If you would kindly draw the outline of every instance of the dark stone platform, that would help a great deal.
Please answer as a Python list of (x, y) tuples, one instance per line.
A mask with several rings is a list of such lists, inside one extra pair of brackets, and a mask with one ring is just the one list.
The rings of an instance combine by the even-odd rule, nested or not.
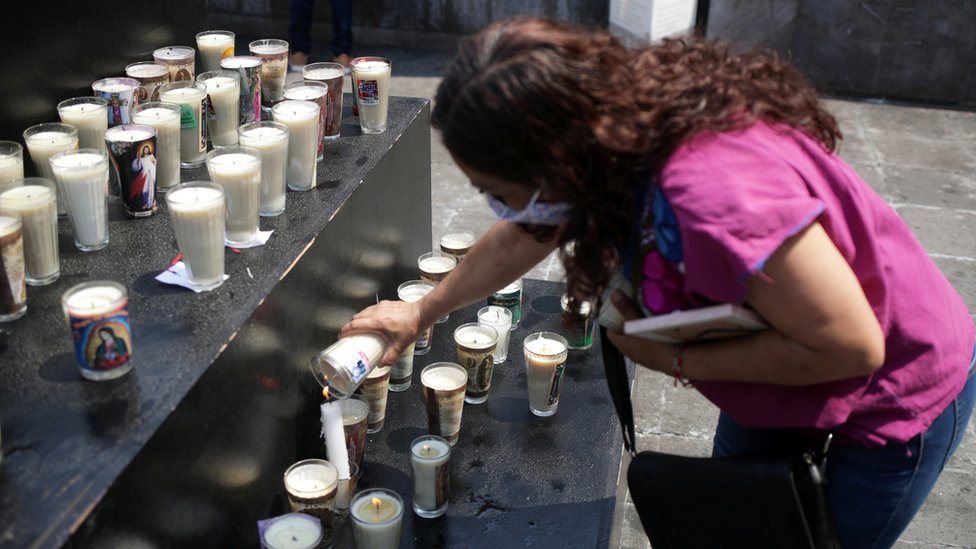
[[(364, 136), (346, 108), (341, 139), (328, 145), (318, 169), (319, 186), (308, 193), (288, 192), (285, 214), (261, 220), (261, 229), (275, 231), (266, 246), (226, 253), (227, 282), (212, 292), (198, 294), (154, 280), (178, 253), (165, 206), (149, 219), (125, 220), (119, 201), (110, 199), (110, 244), (102, 251), (84, 254), (75, 249), (66, 220), (59, 223), (62, 277), (50, 286), (28, 289), (28, 312), (22, 319), (0, 326), (0, 403), (4, 456), (0, 475), (0, 547), (56, 547), (68, 541), (89, 547), (111, 521), (115, 504), (139, 516), (111, 534), (148, 540), (151, 546), (177, 544), (234, 545), (237, 539), (252, 539), (254, 517), (267, 515), (269, 497), (280, 485), (280, 474), (296, 455), (296, 427), (291, 418), (310, 356), (333, 341), (345, 311), (361, 309), (399, 281), (415, 275), (417, 256), (430, 248), (430, 133), (428, 100), (391, 97), (389, 129), (382, 135)], [(120, 281), (129, 289), (135, 370), (118, 380), (98, 383), (81, 380), (71, 352), (71, 339), (58, 299), (75, 283), (104, 279)], [(183, 180), (207, 179), (205, 167), (183, 172)]]

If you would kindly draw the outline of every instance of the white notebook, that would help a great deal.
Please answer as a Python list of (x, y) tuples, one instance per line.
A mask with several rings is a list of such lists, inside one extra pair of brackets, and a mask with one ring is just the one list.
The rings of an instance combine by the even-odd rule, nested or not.
[(732, 304), (723, 304), (714, 306), (671, 313), (626, 321), (623, 326), (623, 333), (665, 343), (674, 343), (744, 336), (768, 328), (758, 315), (746, 308)]

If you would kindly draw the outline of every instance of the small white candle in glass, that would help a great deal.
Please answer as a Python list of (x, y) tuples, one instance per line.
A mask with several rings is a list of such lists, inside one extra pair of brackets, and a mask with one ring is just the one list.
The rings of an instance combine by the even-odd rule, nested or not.
[(359, 549), (396, 549), (399, 545), (403, 514), (403, 503), (401, 497), (391, 490), (379, 488), (360, 491), (354, 498), (350, 507), (350, 513), (353, 520), (353, 530), (354, 538)]
[(0, 285), (0, 323), (15, 320), (21, 317), (26, 313), (27, 305), (23, 228), (20, 214), (16, 211), (0, 209), (0, 267), (4, 280), (4, 284)]
[(181, 105), (181, 166), (185, 168), (198, 167), (204, 163), (207, 151), (207, 143), (204, 131), (205, 122), (203, 117), (206, 112), (207, 100), (207, 89), (204, 84), (193, 81), (180, 80), (161, 85), (159, 91), (160, 101)]
[(104, 151), (92, 149), (80, 149), (56, 154), (49, 159), (56, 183), (63, 199), (77, 249), (87, 252), (101, 250), (109, 244), (108, 213), (108, 193), (109, 165), (108, 154)]
[(134, 107), (132, 111), (132, 119), (135, 124), (150, 126), (157, 130), (157, 140), (156, 159), (157, 163), (156, 180), (156, 189), (164, 191), (180, 183), (180, 152), (181, 120), (182, 107), (177, 103), (155, 102), (147, 102)]
[(527, 382), (530, 410), (535, 416), (545, 417), (553, 415), (556, 411), (559, 403), (560, 388), (568, 352), (568, 344), (565, 338), (555, 333), (543, 332), (537, 332), (526, 337), (523, 344), (527, 374)]
[(152, 61), (142, 61), (127, 65), (125, 69), (126, 76), (139, 81), (140, 85), (137, 92), (138, 104), (159, 100), (158, 93), (158, 87), (163, 84), (170, 82), (169, 68), (165, 65)]
[[(45, 123), (29, 127), (24, 131), (23, 136), (37, 175), (52, 182), (56, 181), (49, 160), (54, 154), (79, 148), (78, 131), (76, 127), (61, 123)], [(58, 216), (65, 216), (66, 212), (60, 189), (56, 186), (57, 206)]]
[(378, 57), (361, 57), (351, 61), (350, 66), (352, 75), (353, 91), (357, 98), (360, 124), (363, 133), (370, 134), (376, 134), (385, 132), (387, 128), (387, 123), (392, 63), (389, 59)]
[(82, 377), (97, 381), (114, 379), (126, 374), (132, 369), (133, 344), (129, 319), (127, 290), (125, 286), (113, 281), (92, 281), (73, 286), (62, 295), (61, 301), (63, 312), (71, 330), (76, 360)]
[(261, 152), (261, 177), (259, 211), (259, 215), (270, 217), (276, 216), (284, 212), (286, 204), (286, 183), (289, 135), (287, 126), (278, 122), (270, 121), (263, 121), (242, 125), (239, 129), (239, 139), (240, 145), (256, 149)]
[(206, 86), (211, 108), (214, 116), (208, 122), (209, 136), (214, 147), (224, 147), (238, 144), (240, 85), (239, 75), (235, 72), (224, 70), (215, 70), (202, 73), (197, 76), (197, 80)]
[(235, 33), (230, 31), (222, 30), (203, 31), (196, 35), (196, 39), (197, 49), (200, 55), (200, 59), (202, 71), (214, 71), (219, 69), (221, 59), (233, 56), (235, 52)]
[(456, 328), (454, 334), (457, 362), (468, 372), (468, 382), (465, 394), (465, 402), (471, 404), (479, 404), (487, 402), (491, 385), (494, 361), (493, 355), (498, 335), (494, 328), (476, 323), (467, 323)]
[(284, 92), (285, 99), (311, 101), (319, 105), (319, 115), (317, 145), (317, 159), (320, 160), (324, 157), (324, 136), (329, 110), (328, 97), (329, 89), (327, 85), (321, 82), (307, 81), (298, 81), (286, 85)]
[(0, 208), (16, 211), (22, 218), (24, 237), (24, 257), (26, 272), (26, 283), (33, 286), (41, 286), (53, 283), (59, 278), (60, 270), (58, 243), (56, 200), (55, 192), (50, 188), (50, 182), (39, 183), (40, 178), (27, 178), (18, 182), (23, 183), (0, 193)]
[(487, 306), (480, 309), (477, 314), (478, 322), (481, 324), (493, 327), (498, 332), (498, 337), (494, 355), (494, 363), (499, 364), (506, 361), (508, 352), (511, 328), (512, 316), (511, 312), (507, 309), (503, 307), (493, 306)]
[(318, 144), (319, 107), (316, 103), (309, 101), (284, 100), (274, 105), (272, 109), (274, 120), (287, 126), (289, 131), (289, 145), (287, 181), (288, 188), (298, 191), (305, 191), (314, 188), (317, 183), (316, 177), (317, 167), (316, 157)]
[(208, 181), (195, 181), (178, 185), (167, 193), (166, 200), (175, 236), (186, 268), (189, 281), (194, 288), (209, 290), (220, 286), (224, 279), (224, 233), (225, 221), (224, 192), (221, 186)]
[(12, 141), (0, 141), (0, 189), (4, 189), (4, 184), (13, 181), (23, 179), (24, 175), (23, 148), (19, 143)]
[(170, 74), (170, 82), (183, 81), (192, 81), (195, 76), (195, 49), (185, 46), (169, 46), (157, 49), (153, 53), (153, 57), (156, 62), (167, 66)]
[[(457, 265), (457, 260), (453, 255), (438, 251), (433, 251), (421, 255), (418, 259), (418, 267), (421, 279), (428, 281), (436, 285), (448, 275)], [(443, 323), (449, 320), (449, 314), (437, 320), (437, 323)]]
[[(432, 291), (435, 286), (432, 282), (425, 280), (413, 280), (402, 283), (398, 287), (397, 293), (399, 300), (410, 303), (418, 301)], [(414, 351), (414, 355), (425, 355), (430, 351), (432, 344), (432, 339), (433, 325), (426, 328), (415, 343)]]
[(303, 80), (321, 82), (327, 86), (328, 92), (326, 99), (326, 107), (324, 141), (339, 139), (341, 132), (341, 126), (343, 91), (344, 68), (341, 64), (335, 63), (324, 62), (320, 63), (313, 63), (305, 66), (302, 72)]
[(262, 39), (254, 41), (249, 44), (249, 51), (251, 55), (262, 59), (261, 77), (262, 101), (264, 105), (273, 105), (283, 99), (283, 93), (287, 72), (289, 45), (287, 41), (276, 39)]
[(320, 546), (323, 536), (323, 530), (319, 519), (302, 513), (290, 513), (268, 520), (264, 528), (261, 541), (263, 547), (269, 549), (314, 549)]
[(473, 231), (465, 230), (453, 230), (442, 236), (439, 242), (439, 245), (442, 252), (447, 253), (455, 257), (459, 264), (476, 241), (476, 236)]
[(411, 444), (411, 465), (413, 480), (413, 511), (422, 518), (435, 518), (443, 515), (447, 510), (449, 500), (450, 472), (450, 461), (451, 447), (447, 440), (435, 435), (426, 435), (416, 438)]
[(211, 180), (224, 188), (226, 213), (226, 240), (231, 245), (252, 242), (257, 235), (259, 223), (258, 209), (261, 179), (261, 154), (256, 148), (233, 146), (214, 150), (207, 154), (207, 167)]
[(333, 518), (333, 509), (338, 489), (338, 471), (330, 462), (320, 459), (305, 459), (291, 465), (284, 473), (284, 484), (292, 511), (305, 513), (320, 519), (323, 530), (323, 540), (328, 543), (332, 540)]
[(78, 131), (79, 148), (89, 148), (101, 150), (105, 150), (104, 132), (108, 127), (108, 104), (106, 100), (100, 97), (77, 97), (60, 102), (57, 107), (60, 118), (62, 122), (76, 127)]

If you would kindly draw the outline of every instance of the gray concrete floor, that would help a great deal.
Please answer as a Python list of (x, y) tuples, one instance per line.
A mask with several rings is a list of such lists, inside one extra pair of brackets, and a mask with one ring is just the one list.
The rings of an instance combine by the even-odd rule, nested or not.
[[(976, 308), (976, 198), (976, 114), (932, 109), (830, 100), (827, 107), (837, 116), (845, 136), (840, 152), (909, 224), (936, 262), (963, 295), (973, 314)], [(639, 448), (702, 456), (709, 454), (717, 415), (716, 408), (694, 391), (674, 387), (670, 380), (639, 368), (633, 388)], [(976, 547), (976, 421), (970, 423), (965, 439), (924, 506), (897, 544), (897, 548), (941, 547)], [(483, 199), (453, 163), (435, 132), (432, 136), (432, 198), (433, 208), (432, 245), (450, 227), (464, 227), (483, 233), (494, 219)], [(358, 54), (385, 55), (393, 60), (393, 95), (433, 98), (442, 72), (453, 52), (379, 46), (371, 50), (360, 46)], [(624, 486), (620, 488), (612, 548), (650, 548)], [(564, 273), (556, 257), (549, 257), (526, 276), (548, 280), (563, 280)]]

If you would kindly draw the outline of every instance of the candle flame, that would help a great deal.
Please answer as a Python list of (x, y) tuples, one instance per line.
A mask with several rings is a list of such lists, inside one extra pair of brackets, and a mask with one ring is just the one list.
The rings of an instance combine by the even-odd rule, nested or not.
[(327, 383), (323, 388), (322, 390), (322, 394), (324, 398), (328, 401), (332, 401), (331, 400)]
[(425, 452), (429, 452), (430, 451), (430, 447), (428, 444), (424, 444), (421, 449)]
[(374, 497), (371, 500), (371, 502), (374, 507), (376, 513), (378, 514), (382, 503), (382, 500), (378, 498)]

